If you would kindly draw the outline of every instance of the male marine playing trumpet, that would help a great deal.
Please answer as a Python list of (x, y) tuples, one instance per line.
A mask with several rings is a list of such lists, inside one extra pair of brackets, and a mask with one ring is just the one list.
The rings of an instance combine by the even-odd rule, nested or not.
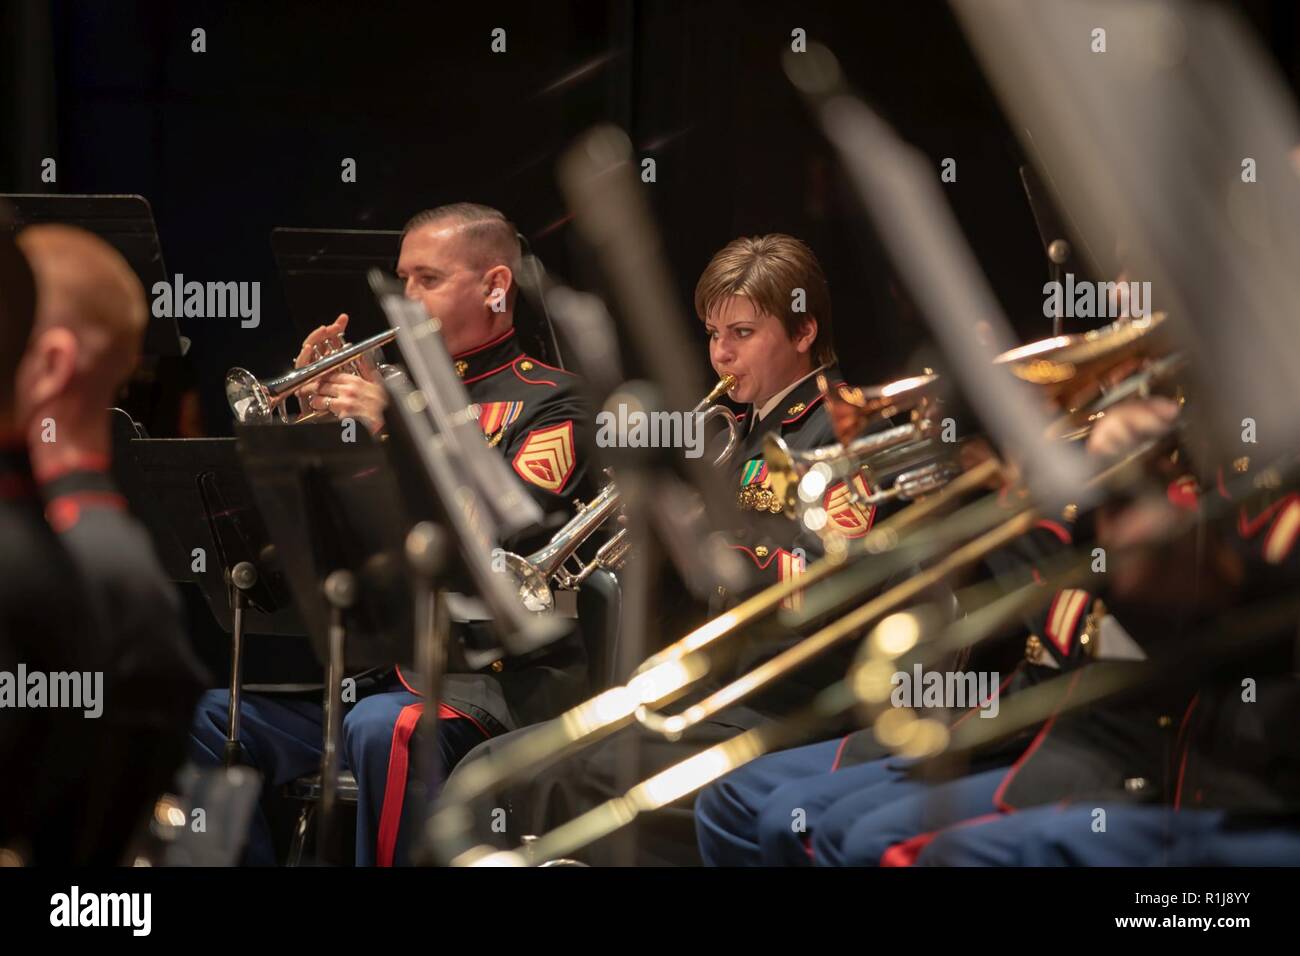
[[(416, 214), (403, 230), (397, 274), (409, 299), (421, 302), (430, 316), (439, 318), (442, 337), (471, 400), (478, 405), (484, 440), (500, 451), (545, 510), (566, 509), (585, 478), (584, 431), (591, 425), (573, 375), (524, 354), (515, 336), (516, 271), (521, 251), (516, 229), (499, 210), (460, 202)], [(416, 811), (405, 799), (409, 750), (423, 704), (396, 667), (374, 692), (362, 697), (344, 717), (342, 749), (346, 766), (354, 771), (358, 786), (356, 861), (358, 865), (401, 863)], [(585, 692), (585, 663), (579, 640), (563, 639), (539, 657), (520, 662), (509, 660), (478, 673), (446, 675), (439, 715), (439, 749), (444, 773), (481, 740), (554, 715)], [(316, 769), (322, 746), (321, 706), (318, 702), (246, 694), (241, 711), (241, 742), (245, 759), (277, 786)], [(371, 365), (363, 362), (360, 374), (336, 370), (305, 393), (312, 410), (364, 422), (373, 433), (382, 429), (387, 395)], [(194, 759), (209, 765), (220, 761), (227, 721), (227, 691), (209, 691), (200, 704), (192, 736)], [(347, 328), (346, 314), (307, 337), (296, 362), (300, 367)], [(245, 861), (259, 865), (274, 862), (266, 821), (258, 815)]]

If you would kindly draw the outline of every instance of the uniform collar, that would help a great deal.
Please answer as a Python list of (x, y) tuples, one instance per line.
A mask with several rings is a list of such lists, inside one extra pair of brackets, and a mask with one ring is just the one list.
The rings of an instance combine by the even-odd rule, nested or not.
[(811, 381), (815, 386), (814, 375), (828, 367), (823, 365), (816, 368), (800, 379), (788, 386), (761, 407), (754, 409), (751, 414), (755, 423), (763, 422), (785, 399), (802, 386)]
[(488, 342), (469, 350), (452, 356), (457, 374), (465, 384), (490, 376), (507, 368), (523, 354), (516, 337), (515, 331), (512, 327), (507, 332)]
[(824, 365), (810, 372), (766, 404), (766, 414), (760, 418), (756, 416), (754, 406), (750, 405), (745, 415), (751, 423), (750, 432), (762, 426), (767, 430), (773, 430), (777, 424), (786, 425), (799, 421), (824, 400), (817, 383), (818, 372), (823, 373), (831, 383), (836, 381), (839, 373), (835, 365)]
[(47, 501), (70, 495), (89, 494), (120, 494), (114, 480), (109, 472), (93, 468), (79, 468), (62, 472), (51, 478), (40, 480), (41, 493)]

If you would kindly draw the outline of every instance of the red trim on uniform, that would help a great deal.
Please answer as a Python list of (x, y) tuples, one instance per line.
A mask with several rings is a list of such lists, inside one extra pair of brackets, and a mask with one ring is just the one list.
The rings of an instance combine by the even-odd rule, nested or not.
[[(492, 736), (483, 726), (482, 724), (470, 715), (452, 707), (445, 702), (440, 702), (438, 718), (442, 720), (447, 719), (467, 719), (484, 735), (485, 739)], [(418, 697), (424, 696), (408, 683), (401, 672), (400, 667), (396, 667), (395, 672), (399, 681), (407, 691)]]
[(996, 690), (992, 692), (988, 698), (981, 702), (978, 707), (969, 708), (950, 725), (949, 729), (954, 730), (967, 719), (986, 706), (993, 698), (1001, 696), (1024, 665), (1023, 659), (1002, 682)]
[(1072, 535), (1066, 527), (1057, 522), (1046, 519), (1040, 519), (1035, 524), (1036, 527), (1042, 528), (1056, 535), (1062, 543), (1069, 544), (1072, 542)]
[(404, 707), (398, 716), (393, 733), (378, 834), (377, 853), (377, 866), (392, 867), (406, 786), (409, 761), (409, 742), (423, 711), (424, 703), (418, 703)]
[(982, 824), (1000, 818), (1001, 814), (993, 813), (978, 816), (962, 822), (953, 827), (917, 835), (887, 848), (880, 858), (879, 865), (883, 867), (911, 867), (925, 848), (947, 829)]
[(1216, 484), (1218, 492), (1222, 498), (1230, 500), (1230, 496), (1226, 488), (1223, 471), (1221, 465), (1216, 472)]
[(452, 360), (459, 360), (479, 353), (500, 343), (505, 341), (515, 334), (515, 329), (512, 327), (498, 337), (481, 345), (451, 356)]
[(122, 512), (126, 511), (127, 506), (125, 498), (119, 494), (108, 492), (74, 492), (51, 499), (47, 504), (45, 512), (47, 522), (56, 533), (63, 533), (76, 526), (80, 519), (83, 508), (95, 509), (100, 508)]
[(395, 673), (399, 681), (407, 691), (416, 696), (422, 696), (422, 694), (411, 686), (405, 679), (403, 674), (401, 674), (400, 666), (395, 668)]
[(1035, 567), (1030, 570), (1034, 582), (1041, 585), (1045, 583), (1044, 579), (1038, 569)]
[(848, 734), (842, 739), (835, 753), (830, 772), (835, 772), (838, 768), (846, 746), (852, 734)]
[(1243, 538), (1250, 538), (1259, 532), (1275, 514), (1292, 500), (1300, 500), (1300, 494), (1291, 493), (1275, 502), (1263, 511), (1253, 519), (1248, 519), (1244, 505), (1239, 512), (1238, 533)]
[(727, 546), (736, 550), (741, 550), (748, 554), (760, 570), (766, 570), (776, 558), (782, 549), (778, 548), (769, 552), (769, 557), (765, 563), (760, 563), (760, 560), (754, 552), (744, 545), (733, 544)]
[(48, 484), (72, 472), (87, 471), (105, 473), (109, 471), (111, 460), (108, 455), (97, 453), (80, 453), (72, 456), (66, 461), (51, 467), (40, 468), (34, 467), (33, 472), (38, 484)]
[[(1013, 812), (1017, 809), (1004, 801), (1005, 794), (1015, 776), (1046, 738), (1055, 722), (1057, 715), (1055, 710), (1048, 719), (1025, 751), (1008, 770), (993, 797), (994, 806), (1004, 812)], [(1083, 671), (1079, 670), (1075, 672), (1061, 704), (1068, 700)]]
[(781, 420), (781, 424), (790, 424), (798, 421), (810, 412), (820, 403), (824, 400), (825, 396), (820, 394), (814, 399), (806, 404), (805, 409), (795, 416)]
[(462, 384), (466, 385), (483, 379), (500, 372), (511, 366), (513, 363), (513, 361), (504, 364), (487, 372), (462, 380)]
[(740, 412), (735, 415), (736, 421), (744, 421), (748, 416), (748, 412)]
[(572, 375), (573, 373), (559, 366), (553, 366), (541, 361), (534, 357), (525, 355), (522, 358), (532, 362), (536, 365), (540, 366), (549, 370), (557, 371), (566, 374)]
[[(1188, 754), (1190, 747), (1190, 737), (1183, 742), (1182, 754), (1180, 760), (1176, 787), (1173, 805), (1175, 812), (1181, 808), (1181, 799)], [(1191, 700), (1185, 712), (1177, 735), (1181, 738), (1187, 727), (1190, 718), (1199, 701), (1199, 691)]]
[(525, 378), (518, 368), (518, 362), (525, 360), (532, 361), (536, 364), (543, 364), (538, 363), (534, 360), (522, 356), (512, 363), (514, 373), (520, 380), (528, 384), (546, 384), (554, 387), (558, 387), (558, 383), (550, 380), (542, 379), (534, 380)]

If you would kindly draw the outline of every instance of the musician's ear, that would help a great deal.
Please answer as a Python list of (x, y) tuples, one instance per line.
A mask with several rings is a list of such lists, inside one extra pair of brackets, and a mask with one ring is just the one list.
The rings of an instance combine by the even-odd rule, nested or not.
[(791, 338), (792, 342), (799, 353), (805, 354), (810, 352), (816, 340), (818, 331), (818, 324), (816, 318), (812, 316), (802, 316)]
[(490, 268), (484, 275), (484, 286), (483, 293), (488, 306), (498, 312), (504, 311), (508, 305), (513, 284), (513, 274), (508, 266), (501, 264)]
[(36, 410), (66, 391), (75, 373), (79, 350), (76, 337), (70, 329), (56, 326), (40, 333), (30, 342), (18, 370), (15, 393), (21, 419), (26, 411)]

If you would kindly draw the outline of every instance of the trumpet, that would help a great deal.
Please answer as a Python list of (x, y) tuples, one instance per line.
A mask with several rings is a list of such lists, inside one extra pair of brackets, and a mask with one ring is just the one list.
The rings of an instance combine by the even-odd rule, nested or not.
[[(296, 424), (316, 418), (315, 412), (304, 413), (290, 420), (285, 404), (288, 398), (309, 384), (373, 351), (393, 342), (397, 334), (396, 330), (389, 329), (360, 342), (349, 344), (303, 367), (294, 369), (276, 378), (263, 382), (245, 369), (236, 367), (229, 370), (225, 380), (225, 395), (238, 423), (268, 423), (277, 415), (282, 422)], [(386, 376), (394, 367), (380, 365), (380, 372)]]
[[(610, 481), (589, 503), (578, 503), (576, 515), (542, 548), (526, 557), (503, 551), (500, 556), (507, 572), (514, 576), (521, 602), (528, 610), (544, 613), (555, 609), (554, 590), (576, 590), (597, 569), (616, 571), (622, 566), (630, 549), (627, 528), (621, 528), (599, 548), (591, 560), (569, 567), (579, 548), (622, 509), (621, 497), (615, 482)], [(732, 455), (739, 441), (739, 428), (734, 413), (715, 402), (735, 385), (735, 376), (727, 375), (691, 410), (705, 421), (721, 417), (728, 431), (728, 440), (713, 461), (715, 468), (723, 465)]]

